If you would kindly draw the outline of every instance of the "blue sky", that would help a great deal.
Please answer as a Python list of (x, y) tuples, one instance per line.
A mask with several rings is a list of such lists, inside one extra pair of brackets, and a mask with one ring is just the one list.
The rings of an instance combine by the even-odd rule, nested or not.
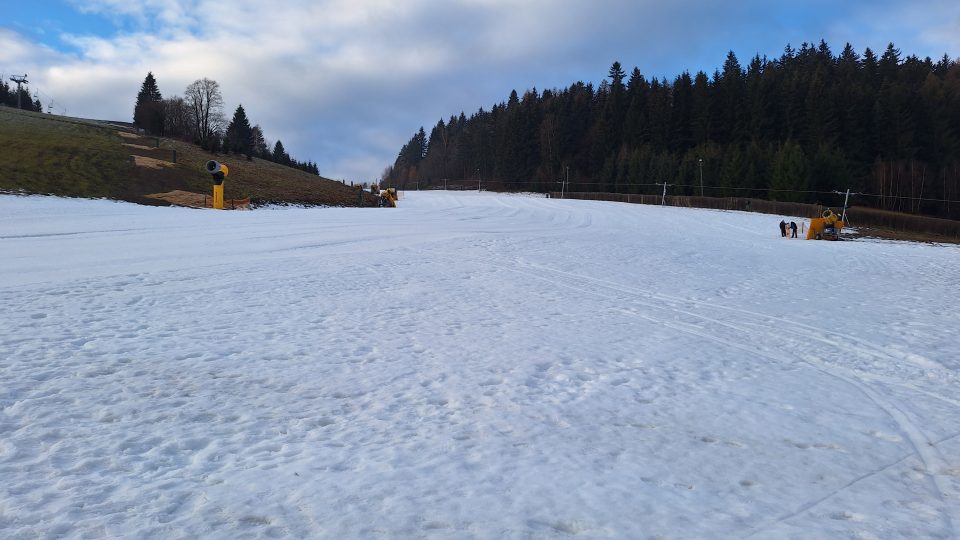
[(82, 117), (130, 120), (139, 85), (152, 70), (165, 97), (181, 95), (188, 84), (205, 76), (220, 82), (228, 117), (240, 103), (272, 142), (280, 139), (295, 158), (317, 162), (324, 176), (360, 181), (374, 180), (421, 125), (429, 129), (437, 120), (505, 100), (512, 89), (564, 87), (577, 80), (598, 83), (616, 60), (629, 72), (636, 65), (645, 75), (671, 78), (684, 70), (714, 72), (732, 49), (744, 64), (755, 54), (778, 57), (785, 45), (826, 40), (836, 53), (849, 41), (859, 53), (868, 47), (881, 52), (891, 41), (907, 55), (960, 57), (960, 2), (955, 0), (871, 1), (808, 0), (804, 2), (671, 0), (307, 0), (36, 0), (29, 2), (0, 1), (0, 74), (27, 73), (45, 105), (53, 101), (53, 112)]
[(33, 41), (67, 52), (70, 48), (60, 38), (61, 34), (69, 33), (108, 36), (124, 30), (116, 24), (123, 21), (112, 21), (103, 16), (81, 13), (68, 2), (60, 0), (33, 0), (29, 2), (4, 1), (0, 10), (0, 25), (19, 33)]

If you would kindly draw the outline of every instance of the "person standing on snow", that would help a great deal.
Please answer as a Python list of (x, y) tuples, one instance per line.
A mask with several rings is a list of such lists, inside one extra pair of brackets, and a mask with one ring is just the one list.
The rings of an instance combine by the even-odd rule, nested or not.
[(791, 238), (797, 238), (797, 224), (793, 221), (790, 222)]
[(785, 221), (781, 220), (779, 226), (781, 234), (781, 237), (786, 237), (786, 225)]

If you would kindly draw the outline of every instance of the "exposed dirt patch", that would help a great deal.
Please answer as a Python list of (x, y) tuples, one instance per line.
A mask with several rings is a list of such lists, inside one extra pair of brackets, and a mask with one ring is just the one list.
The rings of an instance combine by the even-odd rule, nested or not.
[(155, 148), (147, 146), (135, 144), (125, 143), (124, 142), (123, 146), (131, 148), (133, 148), (141, 150), (152, 150)]
[(870, 237), (891, 240), (932, 243), (943, 243), (960, 244), (960, 240), (955, 237), (931, 234), (897, 231), (874, 227), (858, 227), (856, 232), (851, 235), (855, 237)]
[[(146, 198), (164, 201), (173, 205), (197, 208), (212, 208), (212, 196), (208, 194), (198, 193), (180, 190), (174, 190), (169, 192), (150, 194), (145, 196)], [(224, 202), (224, 209), (249, 209), (250, 201), (249, 197), (242, 199), (226, 199)]]
[(145, 156), (133, 155), (133, 158), (136, 166), (141, 167), (145, 167), (155, 169), (169, 168), (174, 167), (174, 164), (168, 161)]

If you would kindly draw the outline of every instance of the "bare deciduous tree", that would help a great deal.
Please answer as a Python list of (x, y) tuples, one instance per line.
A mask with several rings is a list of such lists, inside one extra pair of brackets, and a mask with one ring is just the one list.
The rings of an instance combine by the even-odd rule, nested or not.
[(185, 98), (193, 116), (196, 137), (202, 146), (206, 146), (213, 137), (221, 132), (225, 124), (225, 119), (223, 113), (223, 101), (218, 82), (206, 78), (195, 81), (188, 86), (185, 92)]
[(177, 97), (163, 100), (164, 112), (164, 132), (167, 137), (183, 138), (192, 136), (196, 131), (194, 124), (194, 120), (191, 108), (183, 98)]

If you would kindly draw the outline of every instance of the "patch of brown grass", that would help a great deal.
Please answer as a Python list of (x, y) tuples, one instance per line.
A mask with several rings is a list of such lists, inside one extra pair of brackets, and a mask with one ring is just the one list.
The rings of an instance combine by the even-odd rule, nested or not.
[[(212, 208), (212, 194), (195, 193), (179, 190), (175, 190), (168, 192), (145, 195), (146, 198), (160, 200), (174, 205), (195, 208)], [(249, 197), (242, 199), (228, 199), (224, 201), (224, 209), (249, 209), (250, 201)]]
[(144, 156), (134, 155), (132, 157), (136, 166), (141, 167), (145, 167), (155, 169), (171, 168), (175, 165), (171, 162), (159, 159)]

